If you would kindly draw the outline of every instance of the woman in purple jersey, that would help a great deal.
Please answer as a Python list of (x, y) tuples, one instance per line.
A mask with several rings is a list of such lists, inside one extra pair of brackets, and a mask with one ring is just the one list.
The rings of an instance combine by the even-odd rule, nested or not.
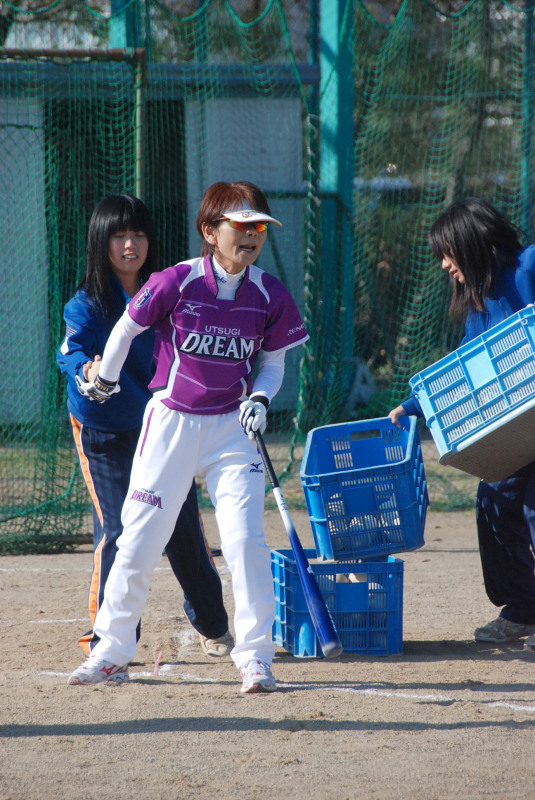
[(136, 652), (135, 630), (147, 600), (150, 579), (195, 475), (204, 477), (215, 510), (224, 556), (231, 571), (235, 604), (235, 644), (231, 656), (242, 677), (241, 692), (273, 692), (277, 686), (270, 670), (274, 653), (271, 630), (275, 614), (275, 601), (269, 551), (262, 530), (265, 487), (264, 473), (253, 432), (265, 429), (268, 405), (282, 384), (285, 352), (309, 339), (293, 298), (278, 279), (254, 266), (266, 239), (268, 225), (281, 225), (271, 214), (265, 194), (254, 183), (219, 183), (210, 186), (203, 197), (196, 224), (203, 241), (201, 255), (152, 275), (114, 327), (105, 348), (98, 377), (82, 386), (87, 396), (102, 403), (117, 393), (122, 368), (135, 337), (154, 327), (156, 372), (150, 385), (153, 395), (146, 408), (122, 516), (124, 529), (94, 628), (100, 639), (89, 659), (70, 675), (69, 684), (96, 684), (125, 669)]

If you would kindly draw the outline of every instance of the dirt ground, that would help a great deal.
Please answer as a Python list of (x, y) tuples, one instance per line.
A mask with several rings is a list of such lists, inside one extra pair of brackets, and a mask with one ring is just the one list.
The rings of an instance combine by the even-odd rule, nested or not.
[[(535, 655), (523, 650), (521, 642), (499, 647), (474, 643), (473, 628), (497, 616), (483, 589), (473, 511), (440, 513), (429, 510), (423, 549), (400, 555), (404, 562), (403, 655), (383, 657), (345, 654), (336, 660), (298, 659), (278, 648), (273, 669), (281, 690), (272, 695), (240, 695), (238, 674), (230, 660), (204, 657), (181, 610), (180, 591), (164, 557), (155, 574), (130, 684), (68, 687), (67, 676), (84, 658), (75, 641), (87, 629), (86, 602), (92, 558), (88, 544), (62, 555), (8, 556), (0, 558), (1, 624), (0, 728), (1, 732), (0, 799), (5, 800), (201, 800), (272, 800), (276, 798), (400, 800), (458, 798), (535, 798)], [(287, 539), (277, 510), (266, 512), (266, 534), (270, 548), (288, 548)], [(314, 545), (305, 511), (291, 512), (305, 547)], [(222, 558), (217, 559), (229, 612), (233, 606), (228, 571)], [(203, 512), (209, 542), (219, 544), (212, 513)], [(155, 671), (154, 652), (163, 651), (158, 675)]]

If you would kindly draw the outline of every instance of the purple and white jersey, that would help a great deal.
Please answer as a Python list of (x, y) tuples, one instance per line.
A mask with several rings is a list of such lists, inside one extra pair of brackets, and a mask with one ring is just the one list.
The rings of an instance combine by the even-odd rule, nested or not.
[(156, 333), (154, 355), (157, 367), (155, 375), (149, 387), (167, 407), (186, 413), (217, 414), (233, 412), (251, 391), (254, 365), (261, 349), (270, 352), (286, 350), (303, 343), (309, 338), (293, 298), (280, 281), (254, 265), (248, 267), (234, 301), (217, 299), (217, 285), (209, 256), (190, 260), (153, 274), (128, 306), (128, 315), (140, 326), (155, 326)]

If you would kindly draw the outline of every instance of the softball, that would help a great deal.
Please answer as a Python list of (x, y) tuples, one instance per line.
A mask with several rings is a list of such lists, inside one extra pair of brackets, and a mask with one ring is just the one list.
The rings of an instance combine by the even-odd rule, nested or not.
[(89, 369), (88, 372), (88, 379), (87, 377), (88, 382), (90, 382), (94, 381), (99, 372), (100, 363), (102, 362), (98, 361), (95, 361)]

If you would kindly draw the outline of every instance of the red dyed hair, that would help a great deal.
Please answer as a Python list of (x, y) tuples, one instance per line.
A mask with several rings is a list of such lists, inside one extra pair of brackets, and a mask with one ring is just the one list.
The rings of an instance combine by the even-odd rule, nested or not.
[(203, 238), (201, 249), (201, 256), (213, 253), (213, 246), (204, 240), (202, 228), (203, 223), (214, 224), (228, 211), (236, 210), (245, 207), (262, 212), (271, 216), (271, 211), (265, 193), (255, 184), (245, 181), (238, 182), (216, 182), (207, 189), (202, 198), (196, 222), (197, 231)]

